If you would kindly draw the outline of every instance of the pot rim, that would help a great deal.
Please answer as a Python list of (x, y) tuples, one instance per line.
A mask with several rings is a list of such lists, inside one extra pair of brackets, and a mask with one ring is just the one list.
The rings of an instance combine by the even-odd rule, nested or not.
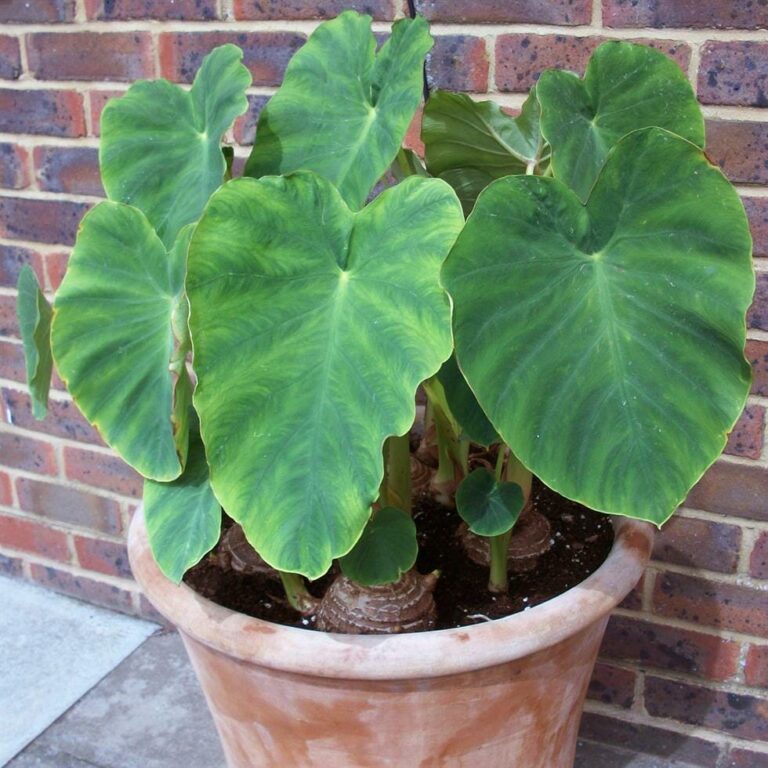
[(465, 627), (391, 635), (357, 635), (328, 633), (276, 624), (235, 612), (200, 596), (183, 582), (177, 586), (162, 573), (152, 557), (141, 505), (133, 517), (128, 536), (129, 559), (134, 576), (153, 606), (183, 633), (217, 651), (260, 666), (288, 673), (338, 679), (391, 680), (438, 677), (468, 672), (506, 663), (548, 648), (601, 620), (624, 599), (637, 583), (651, 554), (654, 527), (649, 523), (614, 516), (615, 539), (610, 552), (603, 564), (583, 582), (539, 605), (504, 618)]

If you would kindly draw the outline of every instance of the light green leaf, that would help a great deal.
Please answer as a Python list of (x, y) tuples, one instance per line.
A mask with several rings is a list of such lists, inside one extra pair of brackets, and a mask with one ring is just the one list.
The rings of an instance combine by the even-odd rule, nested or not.
[(25, 265), (19, 274), (18, 285), (17, 313), (25, 357), (27, 381), (31, 399), (33, 415), (39, 420), (44, 419), (47, 413), (47, 405), (52, 373), (52, 359), (50, 345), (50, 333), (52, 310), (41, 290), (34, 272), (29, 266)]
[(552, 150), (552, 164), (554, 175), (575, 191), (582, 201), (586, 200), (611, 148), (624, 136), (634, 130), (655, 126), (667, 129), (703, 148), (705, 139), (703, 118), (690, 83), (678, 65), (663, 54), (649, 47), (625, 42), (614, 41), (601, 44), (590, 58), (583, 81), (574, 73), (552, 70), (543, 72), (536, 87), (541, 109), (541, 129)]
[(168, 484), (145, 479), (143, 495), (144, 515), (150, 544), (154, 558), (164, 574), (176, 583), (180, 582), (185, 572), (194, 565), (217, 544), (220, 536), (221, 520), (221, 508), (210, 487), (209, 476), (203, 445), (197, 433), (190, 435), (189, 459), (182, 475)]
[(542, 140), (539, 128), (539, 110), (534, 91), (527, 99), (519, 116), (515, 119), (504, 113), (500, 107), (491, 101), (477, 102), (465, 94), (436, 91), (430, 97), (425, 107), (422, 125), (422, 139), (425, 145), (427, 169), (431, 175), (444, 179), (455, 189), (467, 214), (471, 210), (478, 195), (490, 182), (508, 175), (525, 173), (527, 165), (538, 160), (542, 147)]
[[(186, 431), (180, 410), (174, 408), (174, 382), (181, 375), (180, 402), (188, 401), (186, 372), (181, 369), (176, 375), (169, 370), (175, 348), (172, 320), (182, 298), (186, 247), (192, 228), (183, 229), (177, 245), (168, 253), (144, 215), (136, 208), (108, 201), (100, 203), (84, 217), (64, 280), (56, 295), (51, 341), (56, 365), (81, 411), (125, 461), (146, 477), (165, 482), (179, 476), (186, 449)], [(171, 419), (175, 409), (176, 429)]]
[(473, 533), (481, 536), (490, 537), (498, 536), (512, 529), (519, 517), (524, 505), (523, 489), (515, 482), (497, 482), (492, 473), (483, 468), (475, 470), (462, 481), (456, 492), (456, 505), (457, 511)]
[(418, 553), (416, 527), (411, 517), (403, 511), (394, 507), (385, 507), (376, 512), (366, 526), (360, 538), (350, 552), (339, 560), (342, 571), (347, 577), (363, 586), (375, 586), (396, 582), (402, 575), (414, 566)]
[(335, 558), (347, 553), (361, 534), (383, 477), (382, 444), (387, 436), (405, 434), (414, 419), (417, 384), (434, 373), (451, 352), (450, 305), (439, 281), (439, 270), (464, 221), (453, 190), (438, 180), (413, 177), (386, 191), (359, 213), (352, 213), (331, 184), (313, 173), (299, 173), (285, 178), (237, 179), (213, 195), (191, 243), (187, 287), (191, 308), (190, 324), (198, 383), (194, 399), (211, 468), (211, 483), (226, 512), (241, 524), (254, 547), (274, 567), (315, 578), (323, 574)]
[(398, 20), (393, 26), (392, 33), (377, 55), (370, 17), (346, 10), (335, 19), (321, 24), (289, 63), (281, 87), (260, 115), (255, 143), (244, 174), (255, 177), (293, 172), (300, 169), (315, 171), (335, 184), (352, 210), (360, 208), (377, 182), (393, 161), (421, 99), (424, 57), (433, 45), (424, 18)]
[(746, 313), (754, 286), (747, 219), (737, 193), (697, 147), (661, 129), (649, 129), (630, 134), (614, 148), (586, 206), (559, 180), (537, 177), (511, 177), (495, 182), (483, 194), (444, 267), (443, 279), (454, 300), (457, 359), (482, 407), (516, 456), (555, 491), (602, 511), (663, 523), (721, 451), (749, 392), (750, 369), (743, 355)]
[(111, 200), (136, 206), (145, 214), (167, 248), (171, 247), (182, 227), (198, 219), (211, 193), (222, 183), (226, 169), (226, 161), (220, 146), (223, 135), (236, 117), (244, 113), (248, 106), (245, 90), (251, 83), (250, 73), (241, 63), (243, 53), (238, 47), (228, 44), (215, 49), (205, 58), (189, 92), (164, 80), (136, 82), (121, 98), (108, 101), (101, 119), (100, 166), (104, 187)]

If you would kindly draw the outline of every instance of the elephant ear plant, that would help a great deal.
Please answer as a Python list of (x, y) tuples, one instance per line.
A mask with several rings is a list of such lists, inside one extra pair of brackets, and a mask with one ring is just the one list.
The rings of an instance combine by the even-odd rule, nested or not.
[[(745, 314), (754, 287), (747, 222), (737, 194), (704, 154), (704, 124), (692, 91), (677, 66), (650, 48), (609, 42), (595, 51), (583, 80), (568, 72), (545, 71), (517, 117), (463, 95), (433, 92), (423, 113), (424, 162), (401, 144), (422, 98), (422, 67), (432, 42), (423, 18), (399, 20), (379, 50), (368, 17), (349, 11), (318, 27), (287, 67), (284, 82), (260, 115), (255, 144), (241, 178), (232, 178), (232, 150), (221, 145), (233, 120), (245, 112), (250, 78), (237, 47), (225, 44), (207, 55), (189, 91), (163, 81), (138, 82), (103, 111), (100, 165), (107, 197), (84, 217), (66, 275), (51, 309), (28, 269), (19, 278), (19, 312), (35, 415), (44, 417), (53, 362), (81, 410), (122, 458), (145, 477), (144, 513), (153, 553), (164, 574), (176, 581), (219, 542), (223, 509), (238, 533), (255, 561), (281, 579), (290, 603), (328, 630), (389, 632), (434, 626), (433, 575), (416, 574), (417, 536), (412, 518), (412, 468), (427, 468), (430, 491), (464, 517), (468, 552), (479, 550), (490, 568), (489, 588), (506, 591), (508, 559), (523, 526), (537, 531), (530, 504), (532, 475), (562, 495), (600, 511), (663, 523), (720, 452), (749, 392), (749, 368), (744, 358)], [(423, 437), (412, 455), (410, 437), (420, 385), (427, 399)], [(341, 570), (320, 602), (306, 585), (337, 566)], [(389, 188), (370, 199), (382, 177)]]

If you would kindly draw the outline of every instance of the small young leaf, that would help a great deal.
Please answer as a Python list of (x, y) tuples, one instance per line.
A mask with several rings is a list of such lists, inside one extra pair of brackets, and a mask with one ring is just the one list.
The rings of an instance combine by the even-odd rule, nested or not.
[(483, 468), (475, 470), (463, 480), (456, 493), (456, 507), (459, 514), (474, 534), (487, 537), (497, 536), (510, 530), (517, 521), (523, 508), (524, 500), (522, 488), (516, 483), (506, 482), (497, 482), (493, 474)]
[(386, 507), (381, 509), (371, 518), (358, 541), (350, 552), (338, 560), (344, 575), (363, 586), (382, 585), (396, 581), (415, 564), (418, 552), (415, 524), (409, 515), (396, 507)]
[(37, 279), (31, 267), (25, 265), (21, 270), (18, 281), (18, 293), (17, 312), (25, 356), (27, 380), (32, 404), (33, 414), (37, 420), (45, 419), (52, 372), (52, 358), (50, 344), (50, 334), (52, 311), (38, 284)]
[(180, 582), (185, 572), (215, 546), (219, 538), (221, 522), (221, 508), (212, 491), (209, 481), (209, 472), (203, 445), (198, 434), (192, 431), (190, 438), (188, 462), (183, 473), (179, 478), (168, 483), (145, 480), (143, 497), (145, 519), (149, 540), (155, 560), (165, 575), (176, 583)]

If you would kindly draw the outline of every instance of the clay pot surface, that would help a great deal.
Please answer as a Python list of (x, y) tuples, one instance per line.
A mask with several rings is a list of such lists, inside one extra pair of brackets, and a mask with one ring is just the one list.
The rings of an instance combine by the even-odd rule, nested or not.
[(580, 716), (590, 677), (610, 611), (628, 594), (640, 577), (651, 552), (652, 525), (617, 517), (615, 543), (604, 564), (581, 584), (538, 606), (507, 618), (462, 628), (397, 635), (355, 635), (331, 634), (273, 624), (235, 612), (208, 601), (183, 584), (177, 586), (163, 576), (152, 558), (141, 510), (134, 516), (129, 537), (129, 555), (134, 574), (153, 606), (178, 627), (204, 691), (223, 745), (229, 768), (295, 767), (385, 768), (572, 768)]

